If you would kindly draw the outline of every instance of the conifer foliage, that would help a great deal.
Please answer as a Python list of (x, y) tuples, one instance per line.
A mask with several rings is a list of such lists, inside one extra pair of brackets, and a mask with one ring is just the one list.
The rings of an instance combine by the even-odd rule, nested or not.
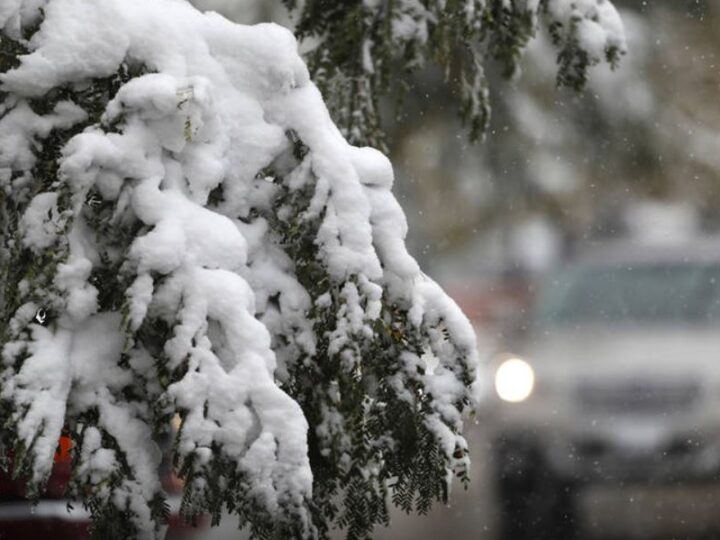
[(461, 117), (467, 124), (471, 138), (476, 139), (485, 133), (490, 117), (490, 99), (484, 72), (488, 60), (498, 62), (504, 77), (516, 75), (521, 54), (541, 26), (547, 29), (557, 50), (558, 85), (580, 90), (586, 82), (588, 68), (604, 60), (615, 66), (626, 48), (622, 23), (610, 0), (349, 0), (340, 2), (333, 0), (282, 0), (298, 18), (297, 36), (312, 38), (314, 45), (308, 56), (308, 64), (313, 78), (325, 95), (334, 117), (346, 137), (352, 144), (370, 144), (381, 149), (383, 140), (378, 107), (380, 95), (392, 93), (402, 97), (410, 73), (427, 64), (434, 64), (442, 68), (458, 103)]
[(445, 500), (452, 477), (467, 481), (467, 447), (462, 435), (462, 414), (473, 406), (477, 360), (473, 330), (455, 304), (421, 271), (405, 249), (406, 220), (391, 191), (393, 175), (389, 161), (375, 149), (350, 146), (335, 127), (289, 32), (274, 25), (240, 26), (176, 0), (14, 0), (0, 5), (0, 267), (2, 324), (0, 374), (0, 453), (3, 469), (26, 481), (30, 495), (39, 496), (48, 477), (61, 433), (72, 439), (72, 481), (67, 496), (90, 510), (97, 539), (162, 538), (168, 507), (158, 474), (164, 451), (185, 483), (181, 511), (189, 519), (208, 513), (216, 522), (225, 508), (258, 538), (325, 538), (332, 526), (344, 527), (349, 538), (367, 538), (375, 524), (387, 522), (389, 501), (408, 511), (426, 512), (434, 500)]

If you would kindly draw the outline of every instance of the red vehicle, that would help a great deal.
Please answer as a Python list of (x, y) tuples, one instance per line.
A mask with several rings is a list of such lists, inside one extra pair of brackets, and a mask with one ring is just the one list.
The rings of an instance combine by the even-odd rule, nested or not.
[[(43, 495), (35, 505), (25, 497), (23, 481), (15, 480), (0, 471), (0, 540), (72, 540), (84, 540), (90, 537), (90, 513), (79, 503), (72, 503), (64, 496), (71, 475), (70, 438), (61, 437), (52, 472)], [(163, 487), (168, 495), (170, 509), (169, 527), (166, 540), (191, 540), (207, 525), (206, 520), (200, 520), (197, 527), (188, 524), (179, 515), (182, 486), (181, 482), (168, 467), (162, 479)]]

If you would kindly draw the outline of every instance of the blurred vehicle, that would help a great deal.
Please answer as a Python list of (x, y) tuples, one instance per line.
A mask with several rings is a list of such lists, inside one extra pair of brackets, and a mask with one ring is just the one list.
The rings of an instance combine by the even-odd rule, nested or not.
[[(24, 483), (19, 479), (14, 479), (0, 471), (0, 540), (82, 540), (90, 538), (90, 514), (81, 503), (69, 501), (65, 496), (71, 473), (71, 440), (63, 435), (59, 442), (52, 471), (43, 494), (37, 502), (33, 503), (25, 497)], [(179, 513), (183, 483), (173, 474), (167, 458), (161, 466), (161, 480), (163, 488), (168, 496), (167, 501), (170, 508), (166, 540), (190, 540), (197, 537), (198, 532), (206, 529), (207, 519), (200, 519), (196, 527), (184, 522)]]
[(536, 300), (526, 319), (491, 364), (494, 385), (486, 428), (492, 441), (494, 468), (501, 508), (503, 538), (515, 540), (572, 538), (578, 531), (574, 505), (579, 488), (602, 483), (621, 485), (636, 483), (659, 485), (695, 481), (716, 481), (720, 475), (720, 239), (705, 239), (672, 246), (616, 241), (596, 246), (551, 276), (538, 287)]

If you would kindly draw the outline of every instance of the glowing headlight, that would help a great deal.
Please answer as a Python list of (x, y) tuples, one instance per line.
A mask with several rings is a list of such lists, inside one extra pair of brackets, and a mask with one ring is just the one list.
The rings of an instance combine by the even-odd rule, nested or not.
[(528, 398), (533, 391), (535, 379), (534, 372), (531, 366), (525, 361), (518, 358), (511, 358), (504, 361), (497, 370), (495, 376), (495, 386), (498, 396), (503, 400), (509, 402), (521, 402)]

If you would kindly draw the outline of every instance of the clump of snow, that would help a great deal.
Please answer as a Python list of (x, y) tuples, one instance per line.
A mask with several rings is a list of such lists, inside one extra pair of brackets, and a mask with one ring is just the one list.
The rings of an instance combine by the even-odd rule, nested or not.
[(21, 36), (21, 28), (34, 23), (40, 18), (40, 10), (46, 5), (48, 0), (4, 0), (0, 6), (0, 28), (13, 38), (17, 38)]
[[(147, 421), (151, 413), (137, 401), (124, 401), (123, 388), (132, 387), (150, 393), (158, 391), (151, 355), (133, 335), (149, 319), (164, 320), (172, 329), (161, 355), (166, 369), (186, 368), (183, 376), (168, 387), (165, 396), (183, 416), (178, 449), (181, 458), (205, 466), (213, 459), (227, 459), (244, 475), (252, 497), (273, 515), (288, 507), (301, 508), (311, 496), (312, 479), (307, 448), (307, 422), (299, 405), (280, 386), (290, 361), (316, 354), (310, 296), (297, 279), (292, 262), (277, 244), (265, 220), (251, 210), (268, 207), (276, 184), (256, 175), (290, 147), (287, 134), (292, 130), (309, 150), (307, 158), (283, 182), (293, 190), (312, 175), (315, 192), (305, 217), (321, 219), (316, 243), (330, 278), (343, 285), (331, 349), (339, 354), (356, 335), (372, 338), (371, 322), (379, 317), (383, 295), (408, 307), (413, 325), (434, 330), (428, 348), (440, 363), (424, 377), (435, 398), (434, 412), (428, 422), (450, 456), (465, 443), (459, 434), (463, 425), (456, 403), (466, 396), (458, 362), (472, 375), (477, 366), (474, 333), (459, 309), (421, 270), (405, 248), (406, 220), (392, 192), (393, 173), (390, 161), (374, 149), (350, 147), (334, 125), (288, 31), (276, 25), (238, 26), (214, 13), (202, 14), (178, 0), (49, 0), (45, 2), (15, 0), (0, 7), (0, 27), (16, 26), (44, 11), (44, 19), (19, 66), (0, 76), (1, 85), (17, 103), (0, 121), (0, 167), (30, 171), (34, 163), (33, 146), (55, 127), (68, 127), (87, 119), (78, 105), (65, 102), (44, 118), (33, 113), (26, 102), (64, 84), (87, 85), (92, 79), (112, 75), (125, 63), (145, 66), (148, 72), (125, 83), (106, 107), (101, 122), (74, 136), (63, 148), (58, 178), (71, 193), (73, 221), (67, 234), (57, 224), (58, 188), (35, 195), (20, 221), (23, 245), (37, 252), (51, 248), (60, 234), (69, 237), (68, 258), (59, 265), (53, 284), (65, 299), (52, 327), (30, 322), (35, 305), (29, 303), (16, 313), (12, 329), (31, 328), (29, 354), (18, 375), (3, 377), (3, 398), (17, 405), (18, 435), (25, 442), (33, 441), (38, 479), (47, 474), (66, 415), (96, 410), (99, 427), (115, 439), (118, 448), (106, 448), (96, 428), (84, 431), (79, 475), (98, 486), (123, 460), (132, 471), (111, 503), (130, 510), (143, 538), (156, 534), (148, 502), (159, 489), (157, 470), (160, 457)], [(109, 237), (94, 231), (82, 212), (92, 192), (114, 206), (111, 227), (135, 221), (141, 225), (126, 253), (118, 254)], [(119, 272), (128, 279), (124, 308), (98, 314), (99, 285), (91, 283), (92, 272), (108, 257), (125, 257)], [(20, 348), (20, 340), (6, 344), (4, 369)], [(205, 480), (196, 477), (187, 488), (201, 494)], [(347, 370), (364, 358), (348, 355)], [(221, 200), (210, 204), (210, 194), (220, 189)], [(285, 338), (282, 347), (272, 340), (279, 333)], [(422, 361), (408, 353), (409, 367)], [(330, 298), (318, 298), (316, 306), (328, 305)]]
[(615, 48), (620, 52), (626, 51), (626, 39), (623, 23), (616, 9), (610, 0), (550, 0), (547, 4), (547, 9), (552, 19), (563, 26), (566, 32), (573, 32), (580, 48), (588, 54), (590, 63), (594, 64), (604, 60), (608, 51)]
[(85, 119), (86, 113), (80, 107), (68, 102), (61, 102), (57, 104), (53, 113), (41, 117), (34, 113), (27, 103), (22, 102), (15, 105), (3, 118), (0, 128), (0, 143), (4, 149), (12, 150), (0, 156), (0, 167), (26, 168), (34, 162), (33, 141), (47, 137), (53, 128), (67, 128)]
[(58, 222), (59, 219), (57, 205), (57, 193), (47, 192), (38, 195), (33, 199), (21, 219), (20, 228), (23, 235), (23, 240), (26, 246), (36, 251), (41, 251), (51, 246), (54, 242), (57, 236), (59, 227)]
[(11, 380), (3, 384), (0, 397), (14, 401), (18, 406), (26, 408), (26, 412), (17, 424), (18, 436), (23, 440), (34, 441), (34, 458), (33, 480), (37, 481), (49, 475), (57, 442), (64, 422), (66, 402), (72, 379), (72, 374), (69, 367), (73, 335), (67, 330), (52, 332), (38, 325), (33, 330), (33, 341), (28, 350), (29, 356), (16, 376)]

